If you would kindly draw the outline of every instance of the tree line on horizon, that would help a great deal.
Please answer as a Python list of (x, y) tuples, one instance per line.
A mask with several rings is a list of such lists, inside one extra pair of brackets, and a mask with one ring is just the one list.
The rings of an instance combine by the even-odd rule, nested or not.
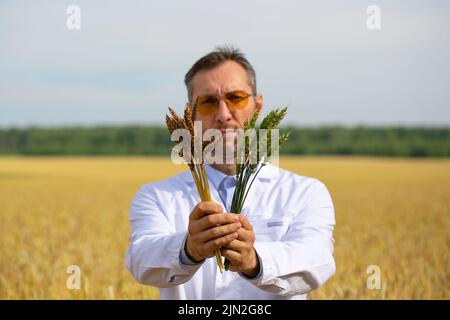
[[(280, 154), (289, 155), (355, 155), (405, 157), (450, 157), (450, 127), (371, 127), (361, 126), (355, 127), (325, 126), (308, 128), (290, 127), (281, 128), (281, 132), (291, 132), (288, 141), (281, 147)], [(173, 144), (166, 128), (161, 126), (101, 126), (99, 127), (41, 128), (16, 128), (0, 129), (0, 155), (23, 155), (27, 156), (50, 155), (147, 155), (170, 156)]]

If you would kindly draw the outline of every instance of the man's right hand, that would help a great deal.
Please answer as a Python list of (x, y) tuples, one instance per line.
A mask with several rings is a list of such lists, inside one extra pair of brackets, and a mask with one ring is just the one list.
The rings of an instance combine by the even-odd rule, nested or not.
[(221, 205), (211, 201), (212, 202), (201, 202), (196, 205), (191, 213), (189, 218), (188, 233), (186, 244), (186, 253), (191, 260), (198, 262), (208, 257), (214, 256), (216, 250), (232, 241), (238, 237), (237, 231), (240, 229), (241, 225), (239, 221), (239, 217), (235, 214), (231, 213), (224, 213)]

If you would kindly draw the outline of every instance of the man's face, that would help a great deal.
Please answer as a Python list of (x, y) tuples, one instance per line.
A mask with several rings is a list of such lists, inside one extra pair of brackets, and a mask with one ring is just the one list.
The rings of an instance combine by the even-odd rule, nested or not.
[[(226, 93), (237, 90), (241, 90), (251, 94), (257, 94), (252, 91), (247, 73), (239, 64), (233, 61), (226, 61), (214, 69), (208, 70), (201, 70), (192, 78), (192, 101), (195, 102), (198, 96), (209, 95), (213, 95), (223, 98)], [(203, 131), (213, 128), (221, 130), (224, 140), (225, 146), (233, 142), (235, 137), (234, 133), (226, 132), (226, 129), (235, 129), (242, 128), (245, 121), (251, 117), (255, 110), (262, 110), (262, 95), (249, 96), (248, 105), (244, 109), (234, 110), (228, 107), (224, 99), (220, 99), (219, 106), (215, 112), (209, 115), (205, 115), (197, 114), (197, 120), (201, 120)]]

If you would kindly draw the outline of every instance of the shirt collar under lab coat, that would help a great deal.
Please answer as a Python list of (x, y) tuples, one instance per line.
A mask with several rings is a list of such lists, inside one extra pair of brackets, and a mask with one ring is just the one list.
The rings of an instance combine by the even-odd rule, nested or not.
[[(277, 177), (279, 173), (279, 170), (277, 166), (272, 165), (269, 163), (262, 167), (256, 178), (256, 180), (263, 182), (269, 182), (273, 179)], [(220, 183), (227, 175), (213, 168), (209, 165), (205, 163), (205, 170), (207, 175), (208, 181), (212, 183), (215, 189), (217, 189)], [(195, 184), (192, 176), (189, 171), (179, 177), (186, 183)]]

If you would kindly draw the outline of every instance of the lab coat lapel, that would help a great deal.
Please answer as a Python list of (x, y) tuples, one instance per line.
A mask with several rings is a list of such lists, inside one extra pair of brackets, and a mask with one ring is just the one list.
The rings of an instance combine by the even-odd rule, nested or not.
[(255, 212), (255, 208), (259, 205), (262, 205), (258, 202), (260, 202), (261, 196), (269, 185), (272, 179), (276, 178), (277, 172), (277, 168), (267, 163), (261, 170), (256, 177), (256, 178), (250, 189), (242, 210), (242, 214), (249, 216), (259, 215), (258, 212)]

